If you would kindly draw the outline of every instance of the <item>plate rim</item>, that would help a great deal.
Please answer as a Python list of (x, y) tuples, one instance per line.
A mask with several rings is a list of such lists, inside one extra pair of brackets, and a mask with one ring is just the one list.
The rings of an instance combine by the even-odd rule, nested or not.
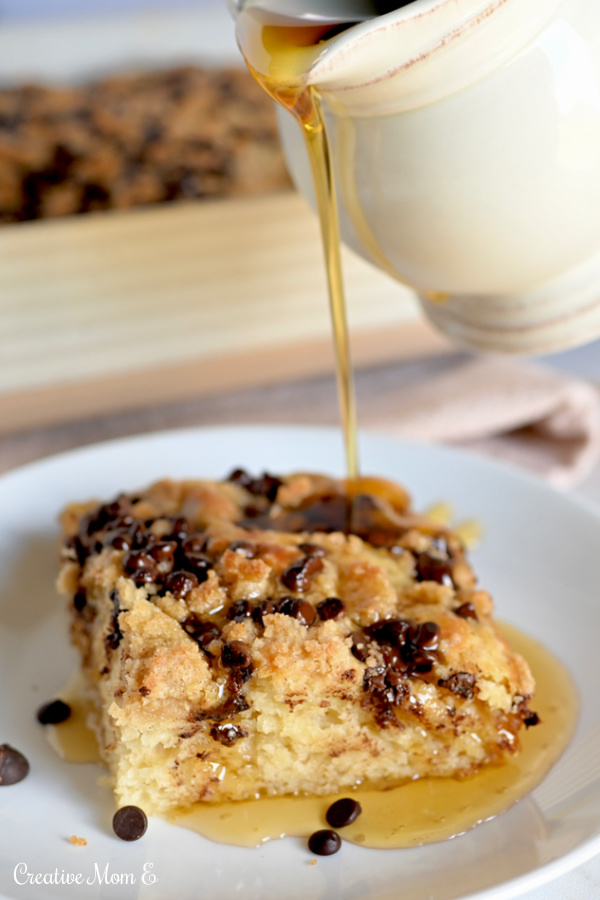
[[(317, 439), (340, 440), (340, 467), (343, 467), (343, 447), (339, 428), (332, 426), (280, 424), (240, 424), (189, 426), (173, 429), (163, 429), (87, 443), (80, 446), (44, 456), (0, 473), (0, 499), (4, 490), (22, 480), (27, 481), (30, 476), (43, 477), (55, 467), (68, 467), (73, 461), (85, 462), (85, 458), (100, 454), (118, 454), (123, 448), (166, 441), (178, 443), (191, 437), (199, 441), (208, 434), (213, 440), (245, 432), (264, 437), (284, 434), (288, 440), (299, 434)], [(548, 483), (534, 474), (468, 449), (436, 443), (407, 439), (376, 431), (360, 430), (359, 437), (362, 451), (366, 450), (371, 440), (375, 445), (402, 446), (412, 450), (439, 453), (454, 460), (468, 459), (482, 471), (515, 481), (542, 495), (552, 495), (560, 502), (587, 516), (591, 516), (600, 528), (600, 510), (593, 502), (579, 495), (570, 494)], [(544, 885), (576, 869), (600, 853), (600, 832), (585, 840), (562, 856), (505, 882), (464, 895), (460, 900), (508, 900)], [(13, 899), (2, 893), (0, 898)], [(243, 459), (244, 451), (243, 446), (239, 453)]]
[[(0, 472), (0, 488), (13, 477), (22, 477), (38, 467), (52, 466), (98, 452), (113, 452), (129, 444), (140, 444), (168, 439), (178, 441), (190, 436), (196, 437), (246, 431), (250, 433), (310, 434), (328, 439), (338, 438), (340, 446), (340, 467), (343, 463), (343, 446), (340, 426), (285, 423), (264, 423), (252, 424), (241, 422), (210, 425), (194, 425), (152, 430), (88, 442), (69, 448), (44, 455)], [(442, 442), (421, 440), (374, 429), (358, 428), (359, 452), (369, 442), (391, 444), (441, 453), (452, 458), (469, 458), (477, 467), (482, 467), (522, 482), (537, 491), (563, 499), (567, 504), (579, 507), (600, 521), (600, 504), (546, 480), (541, 476), (518, 465), (467, 447)]]

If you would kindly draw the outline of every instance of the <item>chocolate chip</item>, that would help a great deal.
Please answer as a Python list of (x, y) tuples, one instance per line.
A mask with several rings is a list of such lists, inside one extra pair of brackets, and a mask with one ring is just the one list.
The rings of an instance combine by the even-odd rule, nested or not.
[(437, 686), (445, 687), (453, 693), (467, 699), (471, 699), (474, 694), (474, 687), (476, 679), (475, 675), (467, 672), (458, 672), (445, 679), (440, 679)]
[(253, 609), (250, 603), (246, 600), (242, 599), (235, 602), (230, 606), (227, 612), (227, 618), (231, 621), (241, 621), (245, 618), (249, 617), (253, 615)]
[(21, 752), (8, 744), (2, 744), (0, 747), (0, 786), (7, 786), (15, 784), (23, 780), (28, 774), (30, 769), (29, 762)]
[(454, 585), (452, 574), (453, 572), (453, 564), (448, 560), (432, 553), (424, 552), (419, 554), (416, 559), (416, 575), (418, 582), (431, 581), (448, 586), (453, 587)]
[(84, 590), (80, 590), (74, 595), (73, 602), (74, 607), (77, 612), (81, 612), (85, 608), (87, 601), (86, 593)]
[(148, 535), (145, 529), (141, 523), (137, 523), (133, 529), (128, 533), (131, 540), (132, 549), (136, 550), (145, 549), (148, 541)]
[(191, 536), (184, 541), (182, 545), (182, 550), (184, 554), (202, 553), (206, 550), (207, 540), (204, 534), (197, 534)]
[(86, 525), (87, 534), (90, 535), (102, 530), (108, 525), (117, 521), (121, 524), (130, 524), (134, 521), (129, 509), (129, 503), (126, 497), (121, 496), (111, 503), (100, 506), (96, 511), (85, 518), (81, 523)]
[(293, 616), (294, 611), (297, 598), (288, 596), (282, 598), (276, 603), (275, 608), (275, 612), (284, 615)]
[(79, 535), (73, 535), (65, 540), (64, 545), (65, 550), (72, 551), (75, 555), (79, 565), (83, 565), (88, 555), (88, 549)]
[(278, 602), (276, 611), (281, 614), (289, 616), (296, 619), (302, 624), (308, 627), (313, 623), (316, 617), (316, 612), (314, 607), (306, 600), (300, 598), (290, 597), (284, 597)]
[(431, 672), (436, 661), (436, 657), (432, 654), (424, 651), (416, 653), (410, 663), (410, 674), (425, 674)]
[(228, 668), (245, 668), (251, 665), (251, 655), (248, 646), (242, 641), (235, 640), (224, 644), (221, 653), (221, 661), (223, 665)]
[(190, 536), (191, 526), (190, 522), (185, 517), (179, 517), (171, 519), (172, 525), (170, 532), (164, 535), (162, 540), (174, 540), (180, 543), (186, 542)]
[(251, 559), (255, 557), (256, 551), (257, 549), (255, 545), (248, 542), (239, 540), (240, 541), (234, 541), (230, 543), (228, 549), (246, 558)]
[(448, 543), (448, 541), (446, 537), (439, 535), (436, 537), (432, 538), (431, 544), (437, 555), (442, 556), (447, 559), (451, 559), (453, 555)]
[[(404, 674), (399, 666), (398, 667), (389, 669), (386, 673), (386, 681), (389, 686), (395, 689), (399, 688), (403, 685), (404, 679)], [(400, 693), (396, 690), (395, 694), (399, 697)]]
[(285, 587), (293, 591), (301, 593), (309, 588), (312, 576), (323, 569), (323, 563), (321, 558), (313, 556), (305, 556), (290, 565), (281, 575), (281, 580)]
[(271, 598), (263, 601), (254, 608), (252, 612), (252, 620), (261, 625), (264, 625), (263, 621), (263, 617), (278, 612), (277, 604)]
[(157, 563), (166, 564), (173, 564), (177, 547), (177, 542), (173, 541), (158, 541), (149, 548), (148, 553)]
[(392, 619), (370, 625), (366, 630), (369, 636), (373, 638), (379, 643), (388, 644), (400, 647), (406, 643), (410, 630), (414, 627), (412, 621), (403, 619)]
[(369, 638), (365, 631), (361, 630), (352, 633), (351, 635), (352, 643), (351, 652), (359, 661), (364, 662), (368, 655), (368, 648)]
[(347, 826), (355, 821), (362, 811), (362, 807), (356, 800), (349, 798), (342, 798), (331, 805), (328, 809), (326, 815), (327, 822), (334, 828), (339, 828)]
[(311, 852), (320, 856), (327, 856), (332, 855), (339, 851), (341, 847), (341, 839), (335, 831), (328, 829), (323, 829), (315, 832), (308, 838), (308, 846)]
[(119, 616), (121, 609), (119, 592), (114, 588), (110, 593), (110, 598), (113, 605), (113, 609), (110, 621), (110, 629), (105, 637), (105, 643), (108, 649), (116, 650), (121, 642), (123, 635), (119, 623)]
[(258, 496), (264, 496), (271, 504), (275, 501), (278, 489), (283, 483), (280, 479), (265, 472), (260, 478), (254, 479), (243, 469), (236, 469), (230, 475), (227, 480), (244, 488), (253, 495)]
[(381, 649), (381, 651), (385, 666), (392, 669), (400, 669), (404, 668), (401, 652), (399, 647), (391, 644), (384, 644)]
[(242, 694), (227, 697), (218, 707), (215, 707), (208, 711), (204, 710), (198, 711), (195, 716), (198, 721), (202, 721), (208, 719), (214, 722), (226, 723), (225, 721), (250, 708), (249, 704)]
[(253, 480), (251, 475), (241, 468), (237, 468), (230, 473), (227, 479), (230, 482), (246, 489), (247, 489)]
[(197, 584), (201, 583), (207, 580), (208, 576), (208, 572), (212, 567), (212, 561), (203, 553), (187, 551), (181, 561), (181, 569), (190, 573), (197, 578)]
[(178, 599), (184, 599), (191, 590), (198, 586), (199, 582), (196, 575), (187, 571), (176, 571), (167, 575), (165, 579), (165, 589), (170, 592)]
[(456, 609), (454, 610), (455, 614), (462, 618), (467, 619), (472, 619), (476, 621), (478, 620), (477, 612), (474, 604), (470, 602), (466, 602), (461, 605)]
[(133, 545), (133, 540), (132, 536), (118, 532), (109, 532), (106, 536), (104, 540), (105, 545), (120, 551), (128, 551), (132, 549)]
[(122, 563), (124, 572), (132, 578), (138, 587), (146, 583), (154, 582), (158, 575), (156, 561), (148, 553), (137, 550), (129, 553), (124, 558)]
[(419, 649), (426, 650), (433, 650), (437, 649), (439, 642), (440, 627), (434, 622), (427, 621), (418, 625), (414, 631), (411, 629), (410, 637)]
[(131, 805), (120, 808), (114, 815), (112, 824), (115, 834), (121, 839), (125, 841), (134, 841), (140, 839), (145, 833), (147, 829), (147, 817), (143, 810), (136, 806)]
[(308, 627), (316, 620), (316, 612), (314, 606), (306, 600), (301, 599), (297, 601), (294, 617), (304, 625)]
[(345, 611), (345, 607), (343, 602), (341, 599), (334, 597), (330, 597), (319, 603), (316, 608), (320, 618), (323, 620), (335, 619), (343, 615)]
[(309, 542), (305, 542), (298, 545), (298, 549), (307, 556), (312, 556), (321, 557), (325, 556), (326, 552), (324, 548), (318, 545)]
[[(421, 674), (430, 672), (437, 661), (435, 653), (439, 643), (440, 628), (434, 621), (417, 624), (407, 619), (394, 619), (376, 623), (363, 630), (367, 640), (374, 639), (380, 646), (386, 668), (386, 684), (395, 687), (399, 685), (404, 675)], [(366, 659), (366, 648), (361, 657), (353, 647), (354, 655), (363, 661)], [(355, 647), (357, 642), (353, 637)]]
[(71, 714), (71, 709), (69, 705), (60, 699), (57, 699), (42, 706), (37, 713), (37, 718), (40, 723), (44, 725), (53, 724), (58, 724), (69, 718)]
[(254, 670), (252, 663), (247, 666), (234, 668), (230, 669), (230, 675), (228, 680), (227, 687), (233, 695), (238, 695), (245, 684), (253, 674)]
[(225, 746), (231, 746), (238, 740), (246, 736), (246, 732), (238, 726), (228, 723), (214, 725), (210, 733), (212, 738)]
[[(245, 507), (244, 512), (245, 518), (239, 523), (241, 527), (248, 528), (256, 527), (269, 528), (270, 520), (269, 516), (257, 506), (251, 504)], [(255, 518), (258, 522), (253, 522)]]
[(385, 691), (387, 685), (386, 684), (385, 669), (382, 667), (371, 667), (366, 669), (364, 676), (364, 688), (368, 691)]
[(220, 628), (213, 622), (202, 621), (196, 614), (191, 614), (190, 616), (181, 621), (181, 625), (188, 635), (197, 641), (197, 642), (203, 650), (214, 640), (219, 638), (221, 634)]
[(529, 712), (523, 720), (526, 727), (527, 728), (538, 725), (541, 721), (539, 715), (535, 712)]

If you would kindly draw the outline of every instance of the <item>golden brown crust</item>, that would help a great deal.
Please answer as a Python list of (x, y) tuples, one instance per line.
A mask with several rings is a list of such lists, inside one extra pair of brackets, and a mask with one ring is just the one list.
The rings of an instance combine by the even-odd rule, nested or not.
[(423, 775), (463, 775), (518, 748), (518, 730), (527, 716), (534, 683), (525, 662), (510, 650), (493, 621), (490, 595), (477, 587), (459, 538), (451, 531), (414, 514), (404, 489), (374, 478), (348, 484), (319, 475), (265, 476), (254, 479), (239, 470), (227, 482), (162, 481), (132, 497), (121, 496), (111, 504), (73, 505), (62, 515), (65, 538), (60, 588), (69, 597), (73, 637), (96, 705), (103, 754), (113, 774), (118, 803), (135, 803), (150, 812), (161, 812), (199, 800), (241, 799), (263, 793), (332, 793), (364, 782), (384, 785)]

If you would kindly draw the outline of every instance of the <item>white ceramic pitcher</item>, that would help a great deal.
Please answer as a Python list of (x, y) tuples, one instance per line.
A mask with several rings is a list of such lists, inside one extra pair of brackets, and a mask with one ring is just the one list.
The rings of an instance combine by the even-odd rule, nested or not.
[[(343, 239), (363, 256), (418, 290), (427, 316), (457, 341), (500, 352), (548, 352), (589, 341), (600, 334), (600, 3), (596, 0), (415, 0), (406, 7), (359, 24), (332, 39), (307, 74), (307, 84), (315, 85), (322, 96), (334, 163)], [(291, 172), (300, 189), (310, 198), (313, 187), (299, 126), (287, 112), (279, 111), (283, 140)]]

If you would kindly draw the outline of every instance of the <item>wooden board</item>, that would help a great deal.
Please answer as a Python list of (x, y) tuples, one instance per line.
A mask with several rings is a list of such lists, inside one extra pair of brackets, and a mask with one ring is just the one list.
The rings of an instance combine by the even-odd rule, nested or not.
[[(333, 359), (321, 248), (316, 219), (301, 197), (292, 192), (268, 197), (175, 205), (9, 226), (0, 231), (0, 433), (230, 389), (319, 374), (333, 369)], [(366, 366), (444, 349), (448, 346), (424, 321), (412, 293), (350, 252), (343, 250), (354, 364)]]

